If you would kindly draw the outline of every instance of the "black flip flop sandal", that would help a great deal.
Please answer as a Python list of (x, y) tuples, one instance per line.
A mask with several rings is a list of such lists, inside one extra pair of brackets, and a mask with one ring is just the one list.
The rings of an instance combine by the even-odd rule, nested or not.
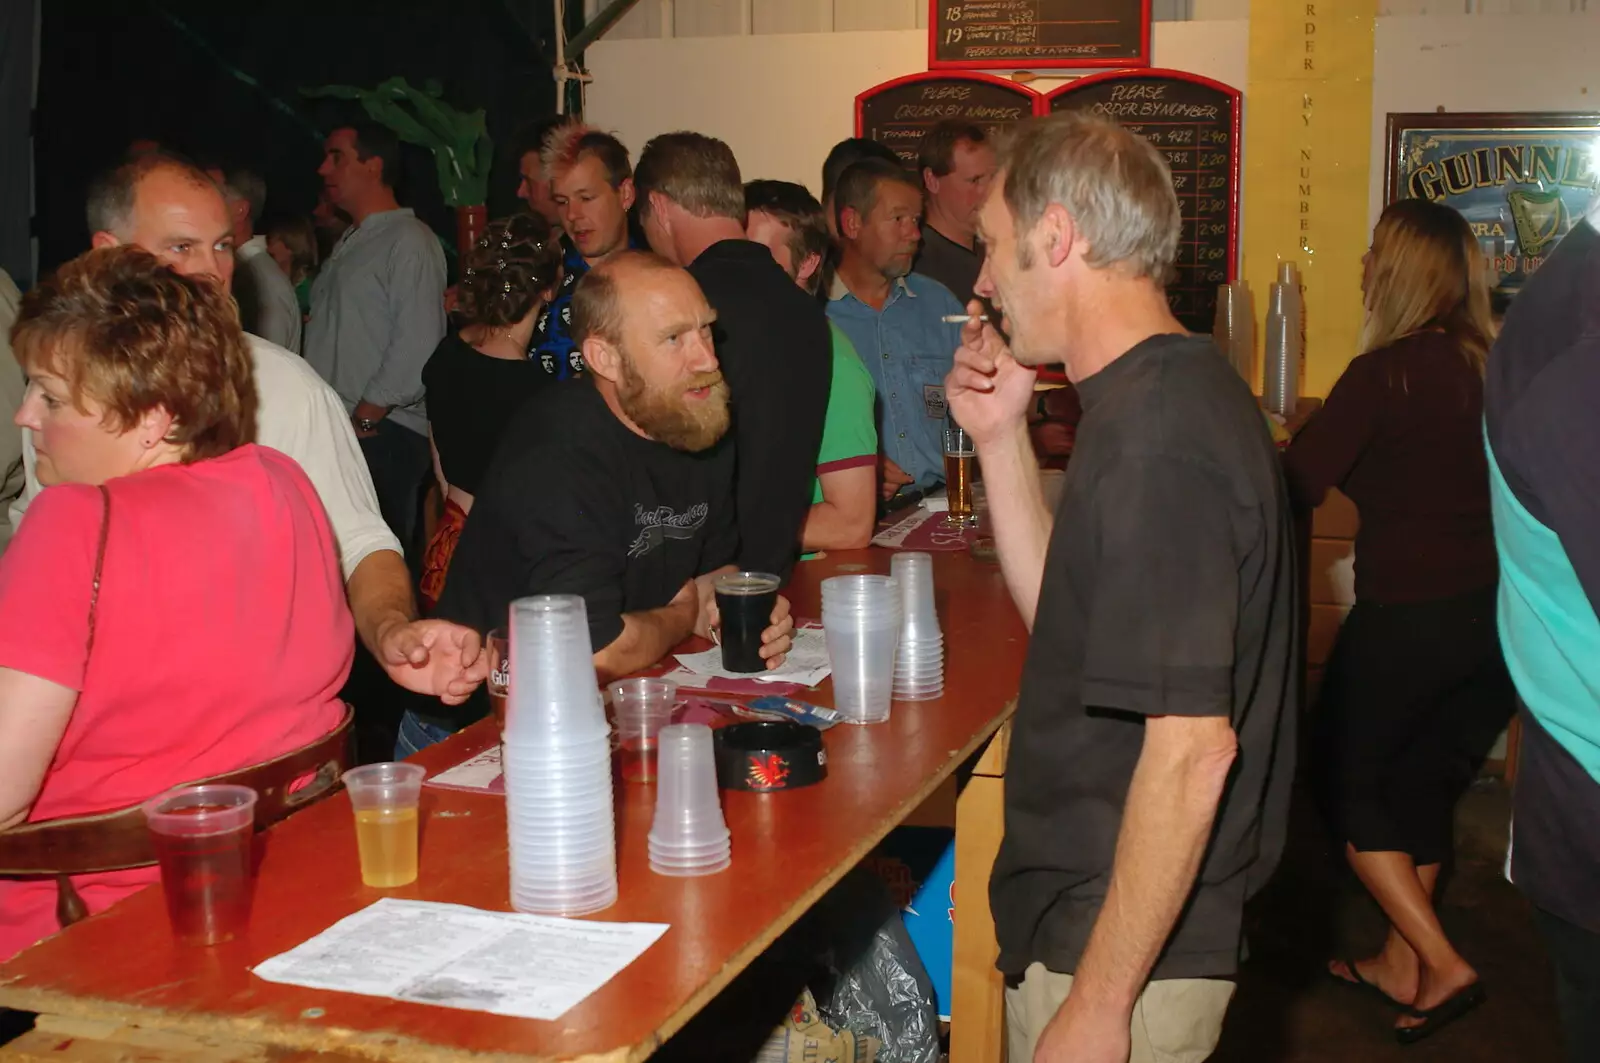
[(1486, 1001), (1487, 995), (1480, 983), (1472, 983), (1432, 1009), (1408, 1009), (1409, 1013), (1424, 1020), (1420, 1025), (1409, 1027), (1396, 1027), (1395, 1032), (1396, 1039), (1401, 1046), (1412, 1045), (1430, 1036), (1474, 1010)]
[(1348, 958), (1342, 958), (1338, 961), (1343, 963), (1351, 977), (1347, 978), (1335, 973), (1330, 969), (1324, 968), (1327, 977), (1344, 986), (1371, 996), (1404, 1013), (1411, 1014), (1421, 1017), (1411, 1006), (1400, 1001), (1390, 995), (1377, 985), (1366, 980), (1360, 973), (1355, 960)]

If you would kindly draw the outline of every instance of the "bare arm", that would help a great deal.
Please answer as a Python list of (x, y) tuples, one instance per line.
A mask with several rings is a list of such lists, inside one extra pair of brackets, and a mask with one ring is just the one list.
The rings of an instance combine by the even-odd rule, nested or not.
[(686, 582), (668, 605), (656, 609), (622, 614), (623, 630), (612, 642), (594, 654), (594, 664), (601, 683), (609, 682), (654, 664), (661, 659), (675, 646), (694, 632), (701, 611), (699, 590), (694, 580)]
[(75, 690), (15, 669), (0, 667), (0, 831), (25, 821), (64, 733), (78, 696)]
[(441, 460), (433, 434), (430, 421), (428, 437), (429, 439), (432, 470), (440, 493), (441, 503), (448, 495), (450, 486), (443, 473)]
[[(1040, 1040), (1035, 1060), (1069, 1059), (1105, 1038), (1126, 1038), (1134, 1006), (1193, 889), (1237, 746), (1227, 717), (1160, 716), (1147, 719), (1143, 747), (1128, 791), (1108, 892), (1075, 975), (1071, 994)], [(1083, 1058), (1100, 1058), (1087, 1051)]]
[(864, 548), (870, 543), (876, 515), (877, 481), (875, 465), (864, 465), (823, 473), (819, 478), (824, 500), (811, 506), (804, 523), (802, 534), (802, 548), (806, 551)]
[(977, 444), (1001, 567), (1013, 599), (1024, 622), (1032, 631), (1042, 582), (1045, 560), (1053, 525), (1053, 516), (1045, 506), (1038, 466), (1025, 423), (1020, 422), (990, 445)]
[(393, 681), (408, 690), (440, 698), (445, 704), (460, 704), (488, 676), (488, 655), (482, 653), (482, 635), (470, 628), (439, 619), (418, 619), (408, 571), (401, 556), (392, 550), (381, 550), (364, 557), (347, 583), (347, 594), (359, 637)]

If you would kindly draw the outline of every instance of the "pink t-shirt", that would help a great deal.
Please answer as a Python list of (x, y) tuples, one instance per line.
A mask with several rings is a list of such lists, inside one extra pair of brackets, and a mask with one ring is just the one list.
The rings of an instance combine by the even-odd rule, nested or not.
[[(276, 451), (251, 444), (212, 460), (156, 468), (108, 482), (111, 510), (92, 652), (85, 658), (93, 567), (103, 513), (101, 493), (91, 485), (59, 485), (42, 492), (0, 562), (0, 664), (81, 691), (29, 818), (40, 820), (127, 807), (181, 783), (261, 762), (312, 741), (336, 727), (343, 711), (338, 695), (354, 658), (353, 623), (346, 603), (331, 529), (312, 485), (295, 461)], [(0, 961), (58, 929), (54, 881), (0, 879)], [(75, 886), (93, 913), (158, 879), (155, 868), (75, 877)]]

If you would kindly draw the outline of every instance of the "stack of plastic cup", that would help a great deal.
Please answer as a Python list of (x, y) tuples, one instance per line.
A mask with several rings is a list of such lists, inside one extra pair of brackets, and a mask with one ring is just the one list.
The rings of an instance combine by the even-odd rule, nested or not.
[(906, 701), (928, 700), (941, 696), (944, 688), (944, 663), (943, 638), (935, 608), (932, 558), (929, 553), (903, 552), (894, 554), (891, 561), (891, 573), (900, 590), (902, 602), (902, 621), (894, 668), (893, 699)]
[(567, 917), (600, 910), (613, 904), (618, 893), (609, 730), (595, 676), (585, 606), (581, 596), (555, 595), (519, 599), (510, 606), (511, 677), (502, 753), (506, 790), (511, 868), (511, 904), (518, 911)]
[(896, 649), (900, 633), (902, 605), (898, 584), (890, 577), (879, 575), (836, 576), (822, 581), (822, 618), (833, 679), (835, 707), (845, 722), (863, 724), (882, 722), (889, 718)]
[(657, 769), (658, 779), (656, 813), (648, 839), (649, 864), (655, 873), (672, 876), (693, 876), (713, 874), (727, 868), (731, 861), (731, 841), (720, 803), (711, 730), (705, 724), (678, 724), (665, 726), (658, 733)]

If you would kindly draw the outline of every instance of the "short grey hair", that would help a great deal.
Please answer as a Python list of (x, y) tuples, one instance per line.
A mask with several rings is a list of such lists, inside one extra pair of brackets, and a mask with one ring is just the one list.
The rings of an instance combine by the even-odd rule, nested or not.
[(253, 226), (259, 222), (267, 199), (267, 186), (263, 177), (255, 171), (247, 168), (232, 168), (224, 171), (224, 193), (228, 198), (243, 200), (249, 204), (250, 212), (250, 220)]
[(1003, 196), (1020, 237), (1033, 229), (1051, 203), (1062, 205), (1088, 243), (1087, 264), (1096, 269), (1119, 267), (1134, 277), (1146, 277), (1158, 284), (1166, 283), (1172, 272), (1182, 228), (1179, 204), (1166, 161), (1148, 141), (1112, 121), (1082, 112), (1064, 112), (1022, 123), (1001, 146), (999, 165), (1004, 174)]

